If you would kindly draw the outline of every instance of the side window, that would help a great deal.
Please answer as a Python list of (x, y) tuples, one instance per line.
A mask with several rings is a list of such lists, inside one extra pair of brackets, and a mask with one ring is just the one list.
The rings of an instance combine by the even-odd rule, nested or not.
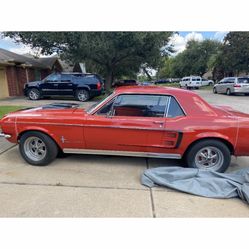
[(168, 104), (169, 98), (169, 96), (157, 95), (136, 95), (138, 94), (131, 95), (126, 94), (122, 95), (119, 95), (116, 99), (113, 105), (113, 109), (112, 112), (113, 116), (133, 116), (142, 117), (164, 117), (165, 111)]
[(71, 82), (72, 76), (68, 74), (69, 75), (65, 74), (62, 74), (61, 77), (61, 81), (64, 82)]
[(234, 83), (235, 81), (235, 79), (233, 78), (231, 78), (227, 80), (226, 83)]
[(219, 83), (221, 84), (225, 84), (227, 82), (227, 78), (222, 79)]
[(57, 82), (61, 80), (61, 75), (59, 74), (51, 74), (53, 75), (49, 75), (46, 79), (46, 81), (55, 82)]
[(97, 79), (93, 76), (85, 76), (81, 77), (78, 77), (77, 83), (78, 82), (85, 84), (93, 84), (97, 82)]
[(104, 115), (102, 116), (109, 114), (111, 111), (114, 100), (109, 101), (107, 104), (106, 104), (99, 110), (98, 111), (97, 113), (96, 111), (96, 115), (102, 115), (100, 116)]
[(175, 99), (174, 97), (171, 97), (169, 106), (167, 114), (168, 119), (169, 118), (181, 116), (185, 116), (184, 112), (183, 111), (176, 100)]
[(249, 83), (249, 78), (245, 78), (247, 77), (243, 78), (238, 78), (238, 83)]

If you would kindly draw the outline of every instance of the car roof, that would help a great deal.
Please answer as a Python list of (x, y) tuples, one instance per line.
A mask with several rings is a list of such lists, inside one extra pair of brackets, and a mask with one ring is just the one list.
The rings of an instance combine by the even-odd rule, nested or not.
[(143, 94), (164, 94), (177, 95), (181, 94), (188, 95), (192, 95), (196, 96), (197, 94), (188, 90), (181, 89), (172, 87), (154, 86), (123, 86), (115, 89), (115, 92), (120, 94), (121, 93)]
[(192, 115), (216, 115), (216, 110), (196, 93), (195, 93), (191, 91), (178, 88), (171, 87), (151, 86), (127, 86), (125, 87), (120, 87), (115, 89), (114, 93), (115, 95), (124, 94), (155, 94), (170, 95), (176, 98), (185, 112), (186, 113), (188, 113)]
[(73, 72), (61, 72), (61, 74), (70, 75), (96, 75), (93, 73), (87, 73)]

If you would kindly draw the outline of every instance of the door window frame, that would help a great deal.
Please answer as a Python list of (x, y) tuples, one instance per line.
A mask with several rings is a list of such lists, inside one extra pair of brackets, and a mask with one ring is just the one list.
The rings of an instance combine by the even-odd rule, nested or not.
[(146, 95), (159, 96), (163, 96), (168, 97), (167, 103), (165, 107), (164, 116), (162, 117), (157, 117), (151, 116), (153, 117), (139, 116), (129, 116), (127, 117), (142, 118), (140, 117), (147, 118), (176, 118), (174, 117), (168, 117), (168, 114), (172, 98), (175, 100), (179, 107), (182, 111), (184, 116), (188, 116), (187, 115), (184, 109), (179, 102), (175, 96), (163, 94), (146, 94), (128, 93), (123, 93), (113, 96), (113, 94), (112, 94), (106, 99), (102, 101), (96, 106), (88, 112), (88, 114), (93, 115), (112, 118), (115, 117), (126, 117), (124, 116), (112, 116), (113, 112), (112, 110), (109, 116), (108, 114), (100, 115), (96, 114), (103, 108), (111, 102), (112, 102), (112, 105), (110, 109), (112, 109), (115, 102), (116, 98), (122, 95)]

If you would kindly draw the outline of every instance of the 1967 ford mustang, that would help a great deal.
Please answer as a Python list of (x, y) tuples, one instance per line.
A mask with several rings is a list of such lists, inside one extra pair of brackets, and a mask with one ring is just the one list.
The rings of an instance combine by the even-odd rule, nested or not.
[(72, 153), (150, 157), (178, 159), (184, 158), (187, 166), (192, 167), (223, 172), (227, 169), (230, 163), (231, 155), (240, 156), (249, 156), (249, 115), (234, 110), (228, 107), (211, 106), (195, 93), (180, 89), (150, 86), (135, 86), (133, 87), (121, 87), (97, 105), (87, 110), (83, 110), (76, 104), (54, 104), (18, 111), (4, 116), (0, 122), (2, 130), (1, 136), (6, 138), (13, 143), (19, 143), (20, 152), (23, 158), (32, 165), (43, 166), (48, 164), (54, 160), (59, 152)]

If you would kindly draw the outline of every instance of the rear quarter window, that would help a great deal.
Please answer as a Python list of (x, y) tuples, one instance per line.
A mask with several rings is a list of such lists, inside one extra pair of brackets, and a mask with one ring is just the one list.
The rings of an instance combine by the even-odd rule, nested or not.
[(167, 115), (168, 118), (172, 118), (181, 116), (185, 116), (185, 115), (182, 109), (179, 104), (174, 97), (171, 97), (169, 106), (168, 110)]
[(238, 83), (249, 83), (249, 78), (238, 78)]

